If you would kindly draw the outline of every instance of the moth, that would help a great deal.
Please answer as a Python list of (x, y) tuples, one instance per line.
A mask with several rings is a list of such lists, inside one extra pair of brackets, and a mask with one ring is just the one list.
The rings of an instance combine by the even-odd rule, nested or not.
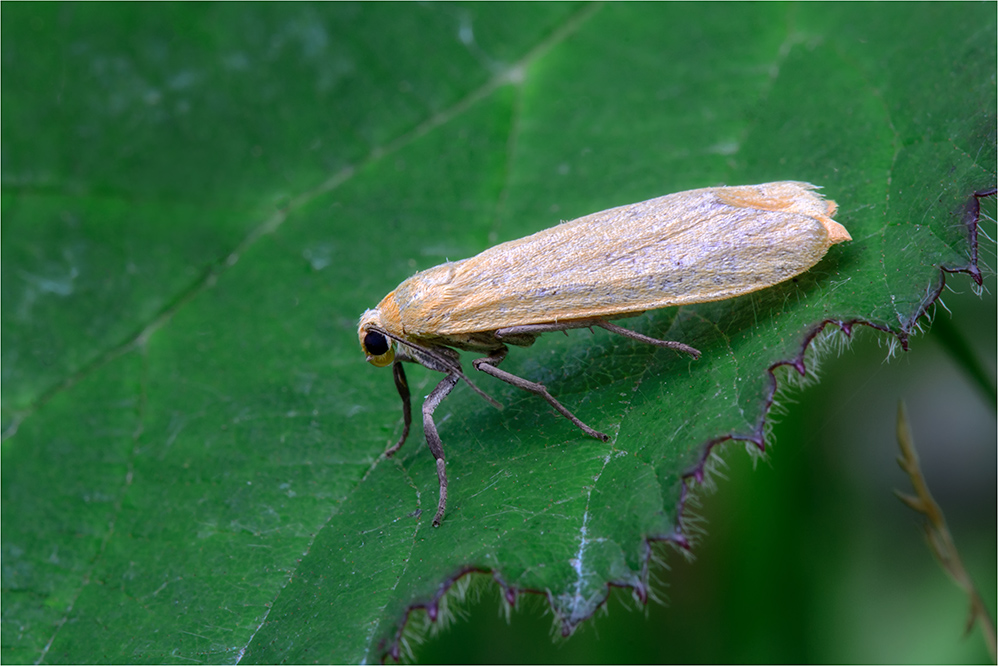
[(380, 368), (391, 364), (403, 411), (403, 431), (398, 441), (384, 452), (391, 457), (405, 443), (411, 426), (411, 400), (403, 363), (417, 363), (445, 375), (422, 404), (425, 438), (436, 463), (440, 495), (433, 525), (439, 526), (446, 512), (447, 480), (443, 446), (432, 414), (461, 379), (493, 405), (501, 406), (464, 375), (458, 350), (485, 354), (471, 362), (474, 369), (539, 396), (588, 435), (607, 442), (608, 436), (589, 427), (553, 397), (543, 385), (499, 369), (511, 345), (529, 347), (542, 333), (597, 327), (640, 341), (699, 357), (699, 351), (684, 343), (645, 336), (610, 322), (654, 309), (733, 298), (778, 284), (811, 268), (837, 243), (852, 240), (846, 228), (832, 219), (838, 206), (822, 197), (810, 183), (788, 181), (746, 186), (705, 188), (682, 192), (594, 213), (489, 249), (476, 256), (417, 272), (362, 315), (357, 333), (367, 361)]

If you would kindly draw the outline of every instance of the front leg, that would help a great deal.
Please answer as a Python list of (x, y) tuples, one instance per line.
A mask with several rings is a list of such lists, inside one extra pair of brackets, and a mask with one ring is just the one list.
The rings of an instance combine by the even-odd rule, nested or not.
[(386, 457), (392, 457), (401, 447), (405, 442), (409, 433), (411, 424), (411, 404), (410, 393), (404, 369), (400, 360), (393, 363), (393, 375), (397, 390), (402, 401), (403, 408), (404, 426), (401, 436), (397, 442), (385, 451)]
[(475, 359), (472, 364), (476, 369), (519, 388), (533, 393), (542, 397), (561, 414), (572, 422), (587, 434), (604, 442), (609, 440), (609, 436), (593, 429), (584, 423), (554, 398), (548, 391), (544, 385), (527, 380), (495, 367), (503, 361), (508, 352), (508, 348), (503, 346), (486, 357)]

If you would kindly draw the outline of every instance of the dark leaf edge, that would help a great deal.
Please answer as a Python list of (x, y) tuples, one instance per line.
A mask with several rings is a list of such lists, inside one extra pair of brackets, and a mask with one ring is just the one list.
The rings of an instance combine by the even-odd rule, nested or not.
[(500, 589), (502, 597), (510, 607), (514, 607), (519, 594), (530, 594), (545, 597), (562, 637), (568, 637), (608, 601), (611, 587), (630, 589), (633, 597), (643, 605), (647, 603), (651, 592), (649, 579), (654, 543), (667, 543), (687, 554), (692, 552), (695, 538), (689, 524), (688, 507), (695, 490), (710, 482), (711, 454), (715, 447), (728, 442), (741, 442), (753, 446), (761, 453), (766, 451), (765, 435), (769, 416), (780, 389), (776, 374), (778, 368), (785, 366), (794, 370), (800, 379), (806, 379), (809, 373), (803, 357), (817, 337), (831, 325), (851, 339), (857, 326), (865, 326), (894, 336), (904, 351), (908, 351), (911, 334), (921, 331), (919, 321), (938, 300), (945, 288), (947, 274), (963, 273), (970, 276), (978, 289), (984, 284), (979, 264), (979, 239), (980, 199), (997, 195), (998, 186), (974, 192), (964, 205), (960, 217), (967, 231), (970, 254), (970, 261), (962, 266), (940, 266), (938, 284), (930, 288), (914, 313), (895, 330), (885, 326), (857, 318), (848, 320), (825, 319), (814, 326), (805, 336), (795, 357), (772, 364), (768, 369), (769, 387), (762, 415), (751, 436), (727, 434), (707, 441), (703, 446), (698, 463), (683, 475), (683, 487), (676, 508), (676, 523), (671, 534), (645, 537), (644, 558), (639, 583), (609, 581), (605, 598), (587, 616), (570, 618), (559, 615), (548, 592), (527, 588), (519, 589), (506, 583), (496, 570), (480, 567), (464, 567), (442, 582), (431, 600), (412, 604), (406, 610), (389, 644), (383, 639), (376, 650), (380, 662), (385, 663), (388, 658), (400, 663), (403, 651), (409, 652), (407, 645), (413, 614), (418, 611), (424, 611), (430, 623), (435, 623), (443, 617), (441, 609), (446, 597), (460, 580), (472, 574), (489, 574)]

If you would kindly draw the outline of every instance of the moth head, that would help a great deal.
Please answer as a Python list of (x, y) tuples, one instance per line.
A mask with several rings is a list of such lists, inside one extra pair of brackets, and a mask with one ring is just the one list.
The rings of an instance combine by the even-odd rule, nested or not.
[(368, 362), (377, 367), (384, 367), (391, 364), (395, 357), (395, 341), (384, 333), (379, 310), (366, 310), (362, 316), (359, 325), (358, 334), (362, 350), (365, 354)]

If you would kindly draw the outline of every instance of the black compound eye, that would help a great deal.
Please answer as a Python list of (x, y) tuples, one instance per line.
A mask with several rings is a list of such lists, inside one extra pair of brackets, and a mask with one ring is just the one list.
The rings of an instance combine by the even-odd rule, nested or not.
[(371, 356), (380, 356), (388, 352), (390, 348), (388, 340), (383, 334), (375, 331), (370, 331), (365, 335), (364, 342), (365, 349)]

